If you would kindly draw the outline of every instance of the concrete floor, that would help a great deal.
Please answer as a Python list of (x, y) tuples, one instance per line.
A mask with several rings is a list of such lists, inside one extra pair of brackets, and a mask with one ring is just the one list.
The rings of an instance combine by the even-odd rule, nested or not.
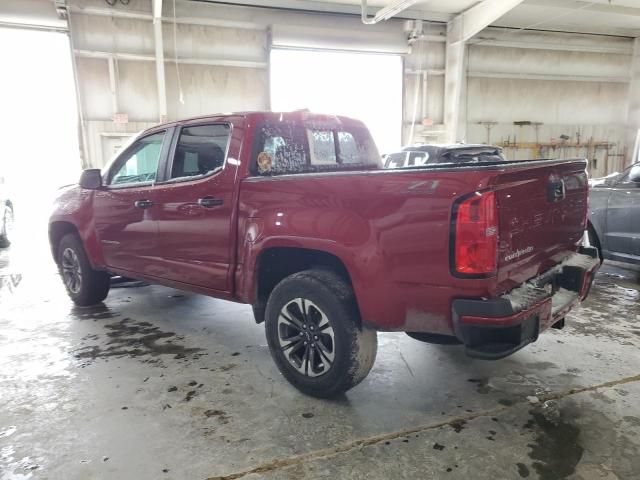
[(74, 307), (67, 298), (45, 248), (14, 248), (0, 251), (0, 479), (243, 479), (360, 478), (513, 479), (640, 479), (640, 345), (639, 268), (605, 263), (589, 300), (571, 315), (565, 330), (547, 332), (534, 344), (503, 361), (485, 362), (466, 358), (460, 347), (426, 345), (398, 333), (380, 333), (378, 358), (369, 378), (342, 398), (328, 402), (302, 396), (282, 379), (268, 354), (263, 327), (255, 324), (249, 307), (160, 287), (136, 285), (112, 290), (103, 307), (83, 309)]

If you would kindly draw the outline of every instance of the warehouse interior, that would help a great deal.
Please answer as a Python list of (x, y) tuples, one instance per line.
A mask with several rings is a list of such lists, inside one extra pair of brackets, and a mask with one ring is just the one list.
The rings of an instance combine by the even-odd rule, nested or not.
[[(0, 5), (0, 102), (5, 113), (0, 119), (6, 153), (0, 159), (0, 187), (11, 188), (16, 224), (11, 246), (0, 252), (0, 479), (183, 479), (422, 478), (640, 479), (640, 266), (606, 259), (585, 302), (567, 316), (566, 328), (548, 331), (530, 346), (503, 360), (491, 362), (469, 359), (461, 346), (421, 344), (401, 332), (378, 333), (378, 355), (370, 375), (360, 385), (337, 399), (321, 400), (303, 395), (287, 384), (269, 357), (263, 326), (254, 322), (252, 307), (138, 281), (118, 284), (100, 306), (80, 308), (67, 299), (48, 245), (47, 221), (57, 188), (76, 182), (82, 169), (105, 169), (140, 131), (168, 122), (227, 112), (302, 110), (353, 117), (365, 121), (382, 155), (415, 144), (487, 144), (499, 146), (508, 160), (585, 158), (591, 180), (622, 172), (640, 159), (640, 1), (625, 0), (1, 0)], [(626, 208), (630, 219), (639, 214), (640, 198)]]

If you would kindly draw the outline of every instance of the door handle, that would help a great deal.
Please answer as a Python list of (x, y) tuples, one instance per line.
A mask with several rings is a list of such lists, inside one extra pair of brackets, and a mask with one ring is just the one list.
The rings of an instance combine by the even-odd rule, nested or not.
[(206, 208), (210, 208), (223, 205), (224, 202), (223, 199), (216, 198), (212, 197), (205, 197), (198, 199), (197, 204)]
[(145, 209), (149, 208), (153, 205), (152, 201), (145, 199), (141, 199), (143, 200), (138, 200), (134, 202), (134, 206), (137, 208), (141, 209)]

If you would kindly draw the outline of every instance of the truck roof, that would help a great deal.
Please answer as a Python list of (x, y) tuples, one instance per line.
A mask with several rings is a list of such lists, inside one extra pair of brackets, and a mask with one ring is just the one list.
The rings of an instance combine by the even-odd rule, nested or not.
[(258, 111), (246, 111), (208, 114), (165, 123), (157, 125), (144, 131), (147, 131), (174, 126), (180, 124), (188, 123), (196, 121), (209, 120), (218, 120), (221, 118), (242, 116), (257, 121), (263, 120), (284, 121), (297, 121), (312, 120), (325, 121), (332, 120), (338, 123), (354, 124), (365, 125), (360, 120), (340, 115), (323, 114), (311, 112), (305, 109), (286, 112)]

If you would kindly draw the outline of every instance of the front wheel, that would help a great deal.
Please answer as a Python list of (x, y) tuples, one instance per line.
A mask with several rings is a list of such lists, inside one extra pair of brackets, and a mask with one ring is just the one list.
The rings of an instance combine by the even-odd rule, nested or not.
[(296, 273), (286, 278), (275, 287), (269, 298), (266, 309), (266, 334), (272, 357), (281, 372), (290, 383), (303, 393), (320, 398), (332, 397), (348, 390), (364, 379), (374, 364), (377, 348), (377, 336), (375, 331), (361, 325), (353, 290), (343, 279), (330, 271), (315, 269)]
[(68, 294), (74, 303), (79, 306), (88, 306), (98, 304), (106, 298), (110, 287), (110, 278), (108, 273), (102, 271), (94, 270), (89, 262), (80, 239), (74, 234), (67, 234), (60, 241), (57, 258), (59, 271)]

